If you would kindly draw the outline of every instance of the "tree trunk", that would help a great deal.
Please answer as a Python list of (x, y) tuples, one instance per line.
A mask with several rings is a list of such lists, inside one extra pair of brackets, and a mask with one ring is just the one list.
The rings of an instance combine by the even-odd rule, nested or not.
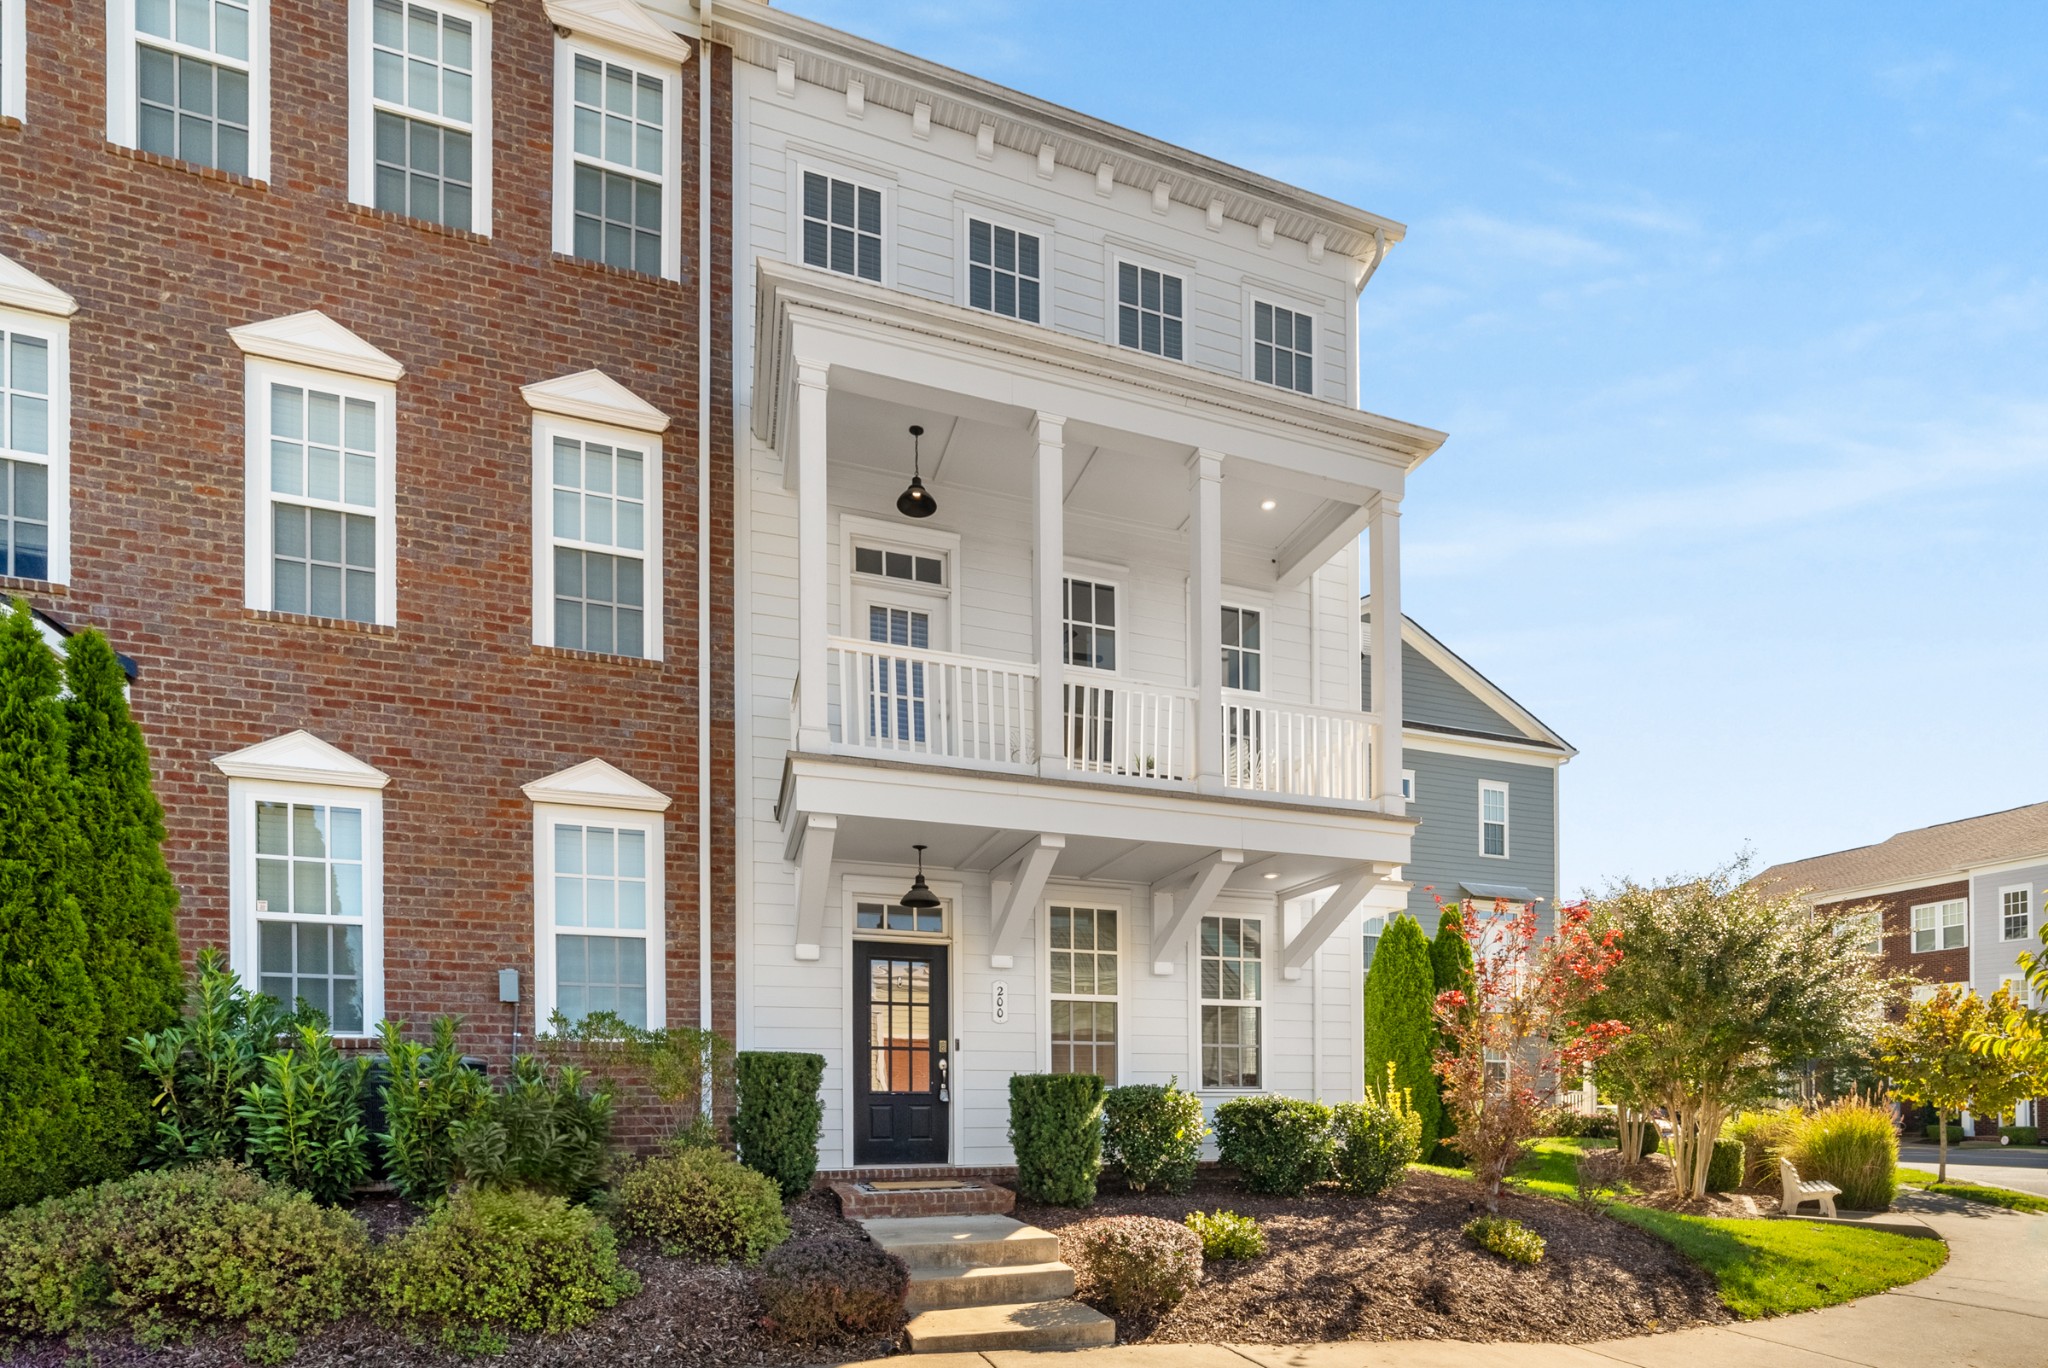
[(1946, 1182), (1946, 1163), (1948, 1146), (1947, 1133), (1948, 1126), (1944, 1115), (1937, 1108), (1936, 1119), (1939, 1132), (1938, 1143), (1938, 1182)]
[(1633, 1166), (1642, 1160), (1648, 1120), (1645, 1112), (1623, 1104), (1617, 1111), (1618, 1132), (1617, 1145), (1623, 1166)]
[(1704, 1198), (1714, 1145), (1726, 1118), (1726, 1107), (1710, 1100), (1673, 1098), (1671, 1108), (1674, 1118), (1673, 1151), (1673, 1189), (1675, 1194), (1690, 1200)]

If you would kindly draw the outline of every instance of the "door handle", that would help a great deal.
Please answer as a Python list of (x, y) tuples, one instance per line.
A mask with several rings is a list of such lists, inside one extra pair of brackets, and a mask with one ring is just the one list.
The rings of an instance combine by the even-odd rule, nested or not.
[(949, 1078), (949, 1062), (946, 1056), (942, 1054), (938, 1059), (939, 1081), (939, 1101), (943, 1103), (950, 1101), (948, 1084)]

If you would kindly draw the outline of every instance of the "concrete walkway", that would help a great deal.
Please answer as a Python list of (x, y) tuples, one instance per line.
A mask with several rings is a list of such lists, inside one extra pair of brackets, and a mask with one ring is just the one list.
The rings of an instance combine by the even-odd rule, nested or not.
[(2048, 1218), (1925, 1194), (1902, 1194), (1898, 1205), (1934, 1226), (1950, 1244), (1950, 1260), (1940, 1271), (1917, 1283), (1837, 1307), (1773, 1319), (1585, 1345), (1489, 1344), (1444, 1341), (1354, 1342), (1300, 1346), (1141, 1344), (1057, 1354), (1007, 1353), (924, 1355), (909, 1361), (919, 1368), (1613, 1368), (1623, 1364), (1646, 1368), (1958, 1368), (2039, 1368), (2048, 1362)]

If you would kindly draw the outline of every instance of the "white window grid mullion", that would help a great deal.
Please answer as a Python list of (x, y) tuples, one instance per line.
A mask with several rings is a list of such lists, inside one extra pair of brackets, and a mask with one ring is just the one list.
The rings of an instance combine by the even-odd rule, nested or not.
[(432, 124), (449, 131), (474, 135), (477, 129), (474, 121), (467, 122), (452, 120), (444, 116), (426, 112), (377, 97), (372, 96), (373, 111), (387, 113), (415, 121)]
[[(468, 120), (456, 120), (439, 113), (423, 111), (406, 104), (385, 99), (375, 93), (375, 54), (379, 51), (394, 53), (407, 63), (420, 59), (407, 50), (378, 44), (373, 36), (370, 41), (371, 67), (368, 77), (373, 109), (434, 124), (452, 131), (475, 134), (478, 127), (479, 90), (483, 77), (477, 66), (489, 59), (483, 50), (481, 17), (418, 0), (405, 0), (405, 9), (419, 8), (431, 11), (443, 22), (452, 17), (471, 26), (472, 66), (467, 70), (471, 80), (472, 117)], [(464, 70), (452, 67), (438, 55), (431, 63), (438, 73)]]
[(139, 28), (134, 31), (138, 45), (151, 47), (178, 56), (189, 57), (250, 75), (254, 74), (254, 58), (242, 59), (156, 35), (143, 32)]

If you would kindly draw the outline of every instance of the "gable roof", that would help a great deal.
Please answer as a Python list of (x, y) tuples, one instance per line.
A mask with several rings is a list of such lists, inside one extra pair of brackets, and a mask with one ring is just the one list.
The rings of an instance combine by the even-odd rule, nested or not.
[(1819, 899), (1834, 893), (1889, 886), (1942, 882), (1961, 877), (1976, 867), (2048, 854), (2048, 801), (1985, 815), (1898, 833), (1879, 843), (1773, 865), (1755, 877), (1755, 883), (1783, 890), (1808, 889)]
[[(1403, 641), (1517, 730), (1497, 733), (1424, 723), (1404, 717), (1403, 730), (1419, 730), (1532, 744), (1564, 753), (1568, 758), (1579, 754), (1575, 747), (1405, 613), (1403, 617)], [(1361, 619), (1370, 619), (1370, 594), (1360, 597)]]

